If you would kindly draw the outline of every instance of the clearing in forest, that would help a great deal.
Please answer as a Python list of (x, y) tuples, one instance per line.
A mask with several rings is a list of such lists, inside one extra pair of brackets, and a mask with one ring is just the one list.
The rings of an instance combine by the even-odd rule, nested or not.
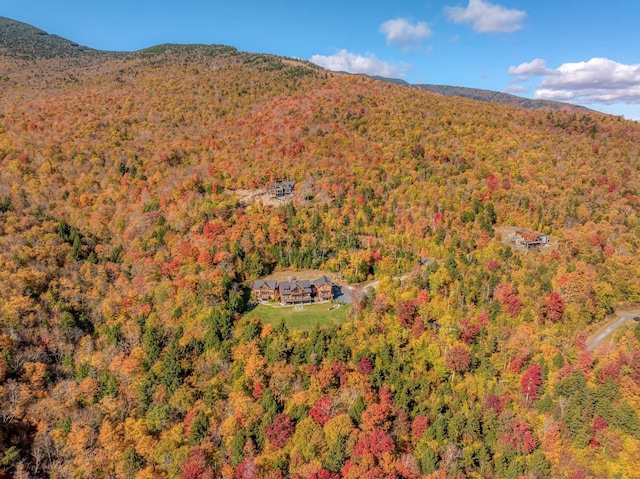
[(260, 304), (245, 314), (251, 317), (256, 317), (260, 319), (263, 324), (270, 324), (276, 328), (283, 319), (290, 330), (312, 331), (315, 327), (317, 323), (320, 327), (325, 327), (331, 324), (341, 325), (347, 321), (347, 313), (351, 305), (345, 305), (326, 303), (312, 303), (295, 306), (278, 307)]
[[(509, 244), (514, 252), (527, 253), (531, 250), (538, 251), (545, 254), (558, 249), (560, 244), (559, 239), (555, 236), (538, 234), (526, 228), (522, 228), (514, 226), (494, 226), (495, 233), (495, 237), (500, 240), (505, 244)], [(519, 234), (521, 232), (534, 234), (540, 236), (546, 236), (548, 239), (548, 243), (540, 246), (534, 246), (530, 247), (522, 246), (518, 239)]]

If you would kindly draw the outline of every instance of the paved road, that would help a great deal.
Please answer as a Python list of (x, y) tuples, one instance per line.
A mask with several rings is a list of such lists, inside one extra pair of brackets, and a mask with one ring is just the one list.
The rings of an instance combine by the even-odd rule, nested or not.
[(608, 327), (587, 343), (587, 349), (592, 350), (596, 347), (607, 337), (615, 331), (621, 327), (627, 322), (631, 320), (635, 317), (640, 315), (640, 311), (636, 310), (632, 311), (616, 311), (615, 314), (620, 318)]
[[(343, 285), (339, 285), (341, 292), (335, 296), (334, 300), (348, 304), (352, 303), (351, 293), (354, 287)], [(377, 289), (378, 285), (379, 287), (380, 280), (376, 280), (369, 283), (365, 283), (361, 285), (358, 289), (365, 291), (369, 288)], [(400, 276), (391, 278), (394, 280), (398, 280), (402, 281), (408, 278), (409, 276), (408, 274)]]
[(347, 304), (351, 304), (352, 302), (351, 293), (352, 289), (350, 287), (342, 285), (339, 285), (340, 293), (335, 295), (334, 300)]
[[(365, 290), (369, 288), (377, 289), (378, 285), (379, 287), (380, 280), (376, 280), (370, 283), (366, 283), (361, 286), (361, 289)], [(404, 275), (390, 278), (394, 281), (398, 280), (402, 282), (403, 281), (409, 277), (409, 273)]]

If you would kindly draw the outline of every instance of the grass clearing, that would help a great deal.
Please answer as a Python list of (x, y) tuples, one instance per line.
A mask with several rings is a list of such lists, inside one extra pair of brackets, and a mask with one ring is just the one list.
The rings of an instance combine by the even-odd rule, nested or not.
[[(342, 305), (338, 308), (329, 303), (322, 303), (320, 304), (305, 304), (301, 311), (295, 310), (293, 306), (281, 307), (275, 307), (260, 304), (246, 314), (251, 317), (257, 317), (261, 320), (263, 324), (270, 324), (275, 327), (283, 320), (290, 330), (312, 331), (317, 324), (322, 327), (332, 324), (340, 325), (347, 321), (347, 313), (350, 308), (350, 305)], [(333, 306), (334, 309), (329, 310)]]

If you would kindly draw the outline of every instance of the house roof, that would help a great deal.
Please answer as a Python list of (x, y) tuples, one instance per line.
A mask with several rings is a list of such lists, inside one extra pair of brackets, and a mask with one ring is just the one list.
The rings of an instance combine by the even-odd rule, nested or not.
[(333, 284), (330, 279), (323, 275), (319, 278), (314, 280), (296, 280), (279, 282), (275, 280), (255, 280), (252, 285), (253, 290), (259, 290), (266, 285), (270, 291), (278, 289), (283, 294), (290, 294), (296, 287), (302, 289), (304, 293), (311, 293), (314, 286), (319, 287), (325, 285), (332, 286)]
[(307, 280), (302, 280), (298, 281), (285, 281), (280, 283), (279, 286), (281, 293), (286, 294), (290, 293), (294, 289), (297, 287), (301, 288), (305, 292), (311, 292), (311, 282)]
[(547, 235), (539, 233), (534, 231), (528, 230), (516, 230), (516, 235), (521, 237), (524, 240), (528, 242), (532, 242), (537, 241), (543, 238), (547, 237)]
[(281, 190), (284, 192), (288, 193), (293, 191), (295, 185), (295, 181), (287, 181), (283, 182), (276, 182), (270, 183), (268, 187), (269, 187), (270, 190)]
[(332, 286), (332, 281), (324, 275), (319, 278), (313, 281), (313, 284), (317, 285), (315, 286), (320, 286), (326, 284)]
[(270, 290), (276, 290), (278, 286), (278, 282), (274, 280), (255, 280), (253, 284), (253, 289), (256, 290), (262, 288), (262, 286), (266, 285)]

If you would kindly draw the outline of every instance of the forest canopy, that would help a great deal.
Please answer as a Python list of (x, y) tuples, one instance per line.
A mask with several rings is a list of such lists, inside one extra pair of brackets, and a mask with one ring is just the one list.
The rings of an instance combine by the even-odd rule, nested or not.
[[(0, 358), (0, 477), (239, 478), (634, 477), (640, 449), (640, 326), (629, 327), (612, 342), (588, 349), (585, 331), (621, 307), (640, 303), (639, 246), (640, 124), (593, 112), (530, 110), (448, 97), (364, 77), (334, 74), (302, 61), (240, 52), (231, 47), (165, 45), (127, 55), (95, 55), (31, 59), (0, 55)], [(249, 283), (273, 271), (313, 268), (338, 272), (350, 283), (379, 279), (378, 289), (357, 290), (346, 324), (307, 331), (263, 324), (249, 307)], [(502, 241), (501, 228), (508, 226), (537, 231), (554, 237), (555, 247), (518, 251)], [(241, 201), (240, 191), (255, 191), (281, 180), (296, 181), (296, 196), (280, 205)]]

